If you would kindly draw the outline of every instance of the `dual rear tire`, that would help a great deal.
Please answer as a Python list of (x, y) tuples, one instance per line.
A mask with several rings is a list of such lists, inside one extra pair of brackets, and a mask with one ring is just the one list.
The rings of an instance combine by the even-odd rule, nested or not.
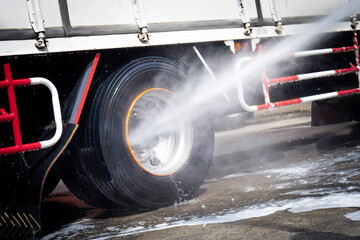
[(60, 168), (63, 181), (71, 191), (83, 201), (93, 206), (105, 208), (156, 208), (166, 206), (190, 197), (198, 190), (206, 175), (211, 162), (214, 144), (214, 132), (210, 124), (203, 124), (200, 119), (192, 118), (182, 119), (177, 109), (180, 108), (182, 100), (178, 92), (184, 85), (186, 78), (186, 72), (181, 70), (175, 62), (161, 57), (145, 57), (132, 62), (117, 70), (101, 82), (89, 97), (87, 106), (83, 112), (78, 132), (72, 142), (70, 153), (64, 157), (60, 163)]

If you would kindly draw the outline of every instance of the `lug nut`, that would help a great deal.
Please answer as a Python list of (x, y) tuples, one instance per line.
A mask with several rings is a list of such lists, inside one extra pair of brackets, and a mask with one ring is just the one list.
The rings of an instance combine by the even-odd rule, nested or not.
[(135, 111), (132, 112), (132, 117), (137, 117), (138, 115), (139, 114)]
[(160, 160), (156, 158), (151, 158), (150, 160), (150, 164), (153, 166), (158, 166), (160, 164)]
[(146, 157), (144, 156), (146, 155), (144, 151), (139, 151), (141, 152), (137, 153), (137, 157), (140, 158)]

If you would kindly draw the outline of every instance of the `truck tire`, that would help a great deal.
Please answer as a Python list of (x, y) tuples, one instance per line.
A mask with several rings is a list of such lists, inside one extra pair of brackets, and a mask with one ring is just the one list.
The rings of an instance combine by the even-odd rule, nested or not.
[(215, 130), (220, 132), (221, 131), (228, 131), (236, 129), (243, 127), (246, 123), (247, 120), (253, 118), (253, 113), (251, 112), (242, 112), (238, 113), (222, 116), (216, 119), (216, 125)]
[(150, 129), (142, 129), (141, 134), (133, 137), (140, 124), (154, 122), (162, 114), (166, 117), (165, 109), (171, 101), (182, 101), (176, 94), (184, 83), (186, 76), (185, 71), (181, 70), (175, 62), (161, 57), (145, 57), (134, 61), (117, 70), (99, 84), (96, 91), (92, 95), (87, 108), (82, 117), (79, 130), (71, 148), (71, 157), (61, 162), (63, 180), (70, 190), (81, 199), (93, 206), (109, 208), (119, 207), (126, 208), (156, 208), (166, 206), (190, 197), (197, 191), (206, 175), (211, 162), (214, 145), (214, 131), (211, 124), (203, 124), (201, 120), (195, 119), (181, 121), (176, 119), (170, 120), (177, 127), (157, 131), (157, 126), (153, 127), (156, 131), (151, 132), (151, 138), (143, 132)]

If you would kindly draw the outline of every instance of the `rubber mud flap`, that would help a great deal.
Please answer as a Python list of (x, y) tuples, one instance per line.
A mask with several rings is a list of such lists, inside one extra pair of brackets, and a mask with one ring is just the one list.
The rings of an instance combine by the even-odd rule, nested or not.
[(319, 126), (340, 123), (350, 121), (352, 120), (352, 105), (351, 101), (336, 99), (332, 99), (330, 100), (316, 101), (312, 102), (311, 108), (311, 112), (312, 116), (311, 119), (311, 126)]

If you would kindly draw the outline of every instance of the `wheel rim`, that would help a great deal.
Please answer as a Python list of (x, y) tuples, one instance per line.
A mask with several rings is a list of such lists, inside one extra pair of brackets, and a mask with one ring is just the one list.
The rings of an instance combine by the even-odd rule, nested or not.
[(189, 121), (171, 120), (171, 126), (155, 125), (152, 123), (159, 118), (169, 104), (170, 99), (176, 99), (175, 94), (168, 90), (160, 88), (151, 88), (138, 95), (133, 101), (128, 110), (126, 120), (126, 138), (127, 144), (134, 161), (145, 171), (152, 175), (161, 176), (165, 176), (172, 175), (184, 166), (191, 152), (193, 137), (192, 125)]

